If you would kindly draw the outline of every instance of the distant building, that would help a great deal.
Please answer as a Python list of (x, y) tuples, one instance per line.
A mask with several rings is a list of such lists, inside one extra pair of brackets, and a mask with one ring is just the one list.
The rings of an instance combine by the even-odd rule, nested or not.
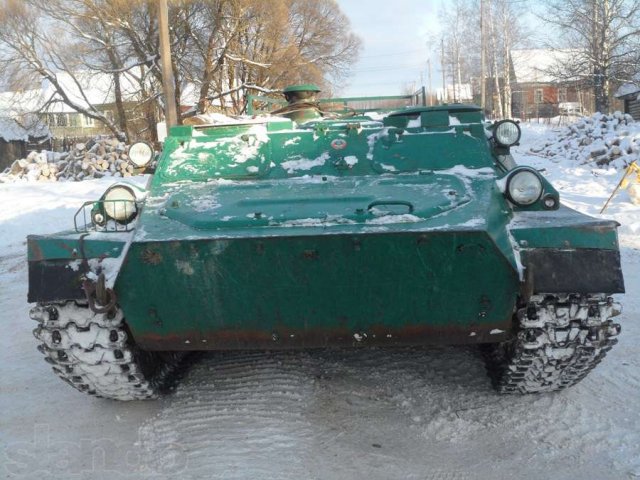
[[(6, 92), (0, 95), (0, 108), (7, 105), (19, 114), (20, 110), (30, 112), (37, 112), (42, 122), (48, 126), (54, 138), (74, 137), (88, 137), (111, 133), (104, 123), (89, 116), (78, 112), (63, 101), (52, 84), (45, 80), (39, 89), (21, 92)], [(109, 74), (79, 71), (72, 74), (61, 72), (56, 75), (56, 80), (62, 87), (71, 102), (82, 108), (92, 107), (112, 122), (118, 123), (113, 76)], [(130, 75), (120, 75), (122, 99), (125, 109), (130, 112), (141, 100), (139, 83)]]
[(621, 86), (616, 92), (615, 97), (622, 101), (624, 113), (630, 114), (635, 120), (640, 121), (640, 84), (629, 83)]
[[(101, 121), (79, 112), (63, 100), (49, 81), (43, 81), (41, 87), (28, 90), (0, 93), (0, 116), (20, 119), (23, 115), (36, 113), (43, 124), (47, 126), (55, 139), (68, 139), (92, 137), (98, 135), (112, 135), (111, 130)], [(56, 75), (56, 80), (62, 87), (71, 103), (85, 109), (92, 107), (111, 122), (119, 125), (118, 111), (116, 103), (113, 75), (108, 74), (80, 71), (72, 75), (67, 72), (61, 72)], [(149, 131), (148, 124), (154, 125), (162, 115), (155, 102), (142, 101), (146, 99), (138, 79), (128, 74), (120, 75), (121, 96), (131, 132)], [(187, 84), (183, 89), (183, 99), (188, 96), (185, 103), (193, 97), (195, 88)], [(151, 91), (151, 85), (145, 85), (146, 90)]]
[(512, 113), (515, 118), (551, 117), (563, 114), (579, 115), (589, 112), (592, 102), (592, 95), (590, 89), (582, 88), (579, 80), (572, 81), (560, 80), (552, 73), (563, 65), (574, 52), (570, 50), (524, 49), (511, 51), (512, 87)]
[[(517, 49), (510, 52), (511, 69), (512, 109), (513, 116), (518, 118), (553, 117), (559, 115), (574, 115), (589, 114), (594, 111), (594, 99), (593, 88), (584, 77), (577, 77), (570, 79), (559, 77), (558, 73), (563, 70), (563, 66), (571, 63), (578, 51), (570, 49), (559, 50), (539, 49)], [(623, 108), (615, 99), (611, 97), (611, 106), (612, 110)]]
[[(110, 133), (109, 129), (101, 122), (78, 112), (62, 101), (51, 84), (45, 81), (40, 88), (15, 92), (6, 92), (0, 93), (0, 110), (4, 116), (20, 119), (24, 114), (37, 114), (42, 123), (48, 127), (53, 137), (57, 138), (72, 137), (84, 137)], [(72, 76), (64, 72), (58, 74), (56, 80), (63, 86), (71, 101), (84, 108), (92, 106), (112, 121), (116, 118), (116, 112), (112, 76), (105, 74), (96, 75), (80, 72)], [(133, 86), (131, 81), (123, 81), (123, 101), (130, 103), (135, 101)], [(74, 81), (78, 79), (79, 87)]]
[(22, 124), (14, 118), (0, 117), (0, 172), (12, 164), (14, 160), (26, 157), (28, 151), (38, 149), (49, 146), (50, 134), (49, 129), (35, 118), (31, 117), (26, 119), (28, 123)]
[[(19, 119), (24, 114), (37, 112), (40, 119), (48, 128), (55, 139), (92, 137), (97, 135), (112, 134), (111, 130), (101, 121), (79, 112), (63, 100), (49, 81), (43, 81), (41, 87), (30, 90), (0, 93), (0, 116), (15, 118)], [(72, 74), (61, 72), (56, 75), (56, 80), (62, 87), (71, 103), (85, 109), (91, 106), (112, 123), (119, 125), (118, 111), (116, 103), (113, 75), (86, 71)], [(128, 72), (120, 76), (121, 96), (125, 112), (131, 132), (150, 132), (149, 125), (154, 125), (162, 118), (163, 114), (156, 102), (148, 101), (149, 92), (154, 91), (155, 86), (146, 81), (144, 86), (140, 86), (140, 81)], [(192, 83), (185, 83), (181, 90), (181, 106), (183, 115), (193, 108), (197, 103), (199, 95), (199, 87)], [(222, 100), (216, 99), (211, 102), (212, 108), (222, 108)], [(147, 90), (146, 97), (143, 90)]]

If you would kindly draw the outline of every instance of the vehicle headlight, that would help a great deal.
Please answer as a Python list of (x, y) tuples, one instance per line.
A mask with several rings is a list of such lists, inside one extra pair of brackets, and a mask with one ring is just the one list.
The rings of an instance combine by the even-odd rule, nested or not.
[(519, 125), (515, 122), (511, 120), (504, 120), (497, 123), (494, 128), (494, 138), (498, 144), (505, 147), (509, 147), (517, 144), (521, 136), (521, 131)]
[(137, 142), (130, 146), (128, 154), (130, 160), (136, 167), (141, 168), (145, 166), (152, 160), (153, 156), (153, 150), (151, 146), (145, 142)]
[(509, 200), (518, 205), (525, 206), (533, 204), (539, 200), (543, 192), (543, 187), (542, 182), (538, 174), (534, 170), (526, 168), (521, 168), (508, 175), (506, 186), (506, 193)]
[(115, 185), (106, 191), (102, 198), (104, 212), (107, 217), (121, 223), (127, 223), (133, 219), (138, 214), (138, 207), (136, 201), (136, 195), (132, 188), (125, 185)]

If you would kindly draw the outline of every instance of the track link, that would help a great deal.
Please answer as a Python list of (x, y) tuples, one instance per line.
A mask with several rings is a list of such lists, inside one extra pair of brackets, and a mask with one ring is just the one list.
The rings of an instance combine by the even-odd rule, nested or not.
[(168, 353), (144, 352), (135, 347), (128, 333), (122, 312), (118, 307), (107, 313), (94, 313), (87, 306), (71, 301), (53, 304), (38, 304), (30, 310), (30, 317), (40, 325), (32, 332), (41, 343), (38, 347), (58, 377), (76, 389), (90, 395), (124, 401), (155, 398), (167, 388), (182, 358), (182, 354)]
[(620, 331), (620, 325), (613, 322), (610, 318), (621, 313), (620, 305), (604, 294), (581, 295), (577, 294), (542, 294), (532, 296), (527, 304), (516, 312), (518, 332), (513, 340), (494, 345), (488, 345), (484, 351), (488, 373), (496, 389), (503, 394), (550, 392), (564, 389), (578, 383), (598, 364), (617, 341), (616, 337)]

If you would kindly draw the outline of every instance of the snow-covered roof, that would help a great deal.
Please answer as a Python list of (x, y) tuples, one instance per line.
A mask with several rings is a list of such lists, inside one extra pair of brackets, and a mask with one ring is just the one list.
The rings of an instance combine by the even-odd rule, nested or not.
[(546, 83), (553, 82), (557, 80), (552, 74), (553, 70), (566, 63), (574, 52), (573, 50), (526, 49), (519, 49), (510, 51), (515, 77), (516, 83)]
[(26, 131), (29, 137), (36, 138), (40, 139), (44, 137), (51, 138), (51, 133), (49, 127), (35, 114), (27, 114), (21, 116), (19, 123)]
[(26, 114), (22, 116), (19, 122), (14, 118), (5, 115), (0, 116), (0, 137), (7, 142), (22, 141), (28, 141), (29, 137), (36, 138), (50, 137), (51, 133), (46, 125), (35, 115)]
[[(62, 87), (71, 101), (83, 109), (91, 105), (95, 106), (114, 103), (115, 99), (113, 77), (107, 74), (88, 72), (75, 72), (73, 75), (67, 72), (61, 72), (56, 75), (56, 80)], [(74, 112), (75, 110), (62, 101), (52, 83), (44, 80), (40, 89), (15, 92), (6, 92), (0, 93), (0, 113), (13, 115), (41, 110), (44, 105), (48, 103), (47, 111), (57, 113)], [(121, 87), (124, 101), (135, 101), (140, 90), (139, 85), (130, 75), (121, 75)]]
[(614, 96), (618, 98), (621, 97), (632, 94), (640, 94), (640, 84), (631, 83), (627, 83), (620, 86), (615, 93)]
[(4, 117), (0, 117), (0, 138), (7, 142), (18, 141), (28, 141), (28, 135), (26, 130), (21, 126), (13, 119)]
[[(115, 103), (115, 95), (113, 78), (110, 74), (82, 71), (71, 74), (67, 72), (61, 72), (56, 75), (56, 79), (72, 102), (82, 108), (86, 108), (90, 105), (94, 106), (107, 105)], [(46, 111), (53, 113), (71, 113), (77, 110), (63, 102), (52, 83), (48, 81), (43, 81), (42, 87), (38, 89), (16, 92), (0, 92), (0, 114), (7, 116), (17, 115), (27, 112), (41, 111), (44, 105), (48, 104)], [(134, 77), (125, 73), (120, 78), (123, 101), (128, 102), (135, 102), (140, 100), (140, 86)], [(182, 90), (182, 105), (188, 105), (195, 104), (199, 95), (199, 88), (192, 84), (186, 84)]]
[(47, 126), (34, 116), (27, 116), (22, 124), (13, 118), (5, 117), (0, 117), (0, 138), (7, 142), (18, 141), (28, 141), (30, 137), (37, 138), (50, 137), (50, 132)]
[(21, 115), (25, 113), (37, 111), (45, 102), (43, 96), (43, 92), (40, 88), (36, 90), (13, 91), (5, 92), (0, 92), (0, 116), (9, 117)]
[[(56, 80), (62, 87), (71, 101), (82, 108), (86, 108), (90, 105), (94, 106), (115, 103), (114, 83), (112, 75), (92, 72), (75, 72), (73, 75), (67, 72), (61, 72), (56, 75)], [(54, 103), (46, 110), (54, 112), (74, 112), (75, 110), (60, 100), (55, 88), (51, 82), (45, 81), (42, 90), (44, 99), (54, 99)], [(140, 88), (132, 77), (125, 75), (120, 76), (123, 101), (135, 101)]]

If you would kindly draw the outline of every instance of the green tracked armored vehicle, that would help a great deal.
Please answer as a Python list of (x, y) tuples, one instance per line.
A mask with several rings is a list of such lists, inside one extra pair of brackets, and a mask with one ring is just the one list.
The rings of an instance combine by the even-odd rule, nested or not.
[[(609, 295), (624, 292), (615, 222), (588, 217), (561, 205), (558, 193), (537, 170), (515, 164), (508, 149), (519, 141), (520, 127), (510, 120), (487, 124), (479, 107), (471, 105), (406, 105), (385, 113), (379, 106), (411, 97), (316, 100), (313, 86), (298, 86), (285, 90), (286, 101), (259, 97), (251, 98), (252, 116), (229, 122), (172, 127), (146, 189), (118, 183), (77, 211), (75, 231), (28, 238), (29, 301), (37, 304), (31, 311), (40, 348), (58, 376), (87, 394), (123, 400), (149, 398), (161, 393), (186, 352), (206, 350), (283, 349), (370, 345), (479, 344), (484, 352), (490, 377), (499, 393), (525, 393), (558, 390), (579, 382), (615, 343), (620, 327), (610, 320), (621, 310)], [(139, 168), (151, 159), (148, 147), (132, 149)]]

